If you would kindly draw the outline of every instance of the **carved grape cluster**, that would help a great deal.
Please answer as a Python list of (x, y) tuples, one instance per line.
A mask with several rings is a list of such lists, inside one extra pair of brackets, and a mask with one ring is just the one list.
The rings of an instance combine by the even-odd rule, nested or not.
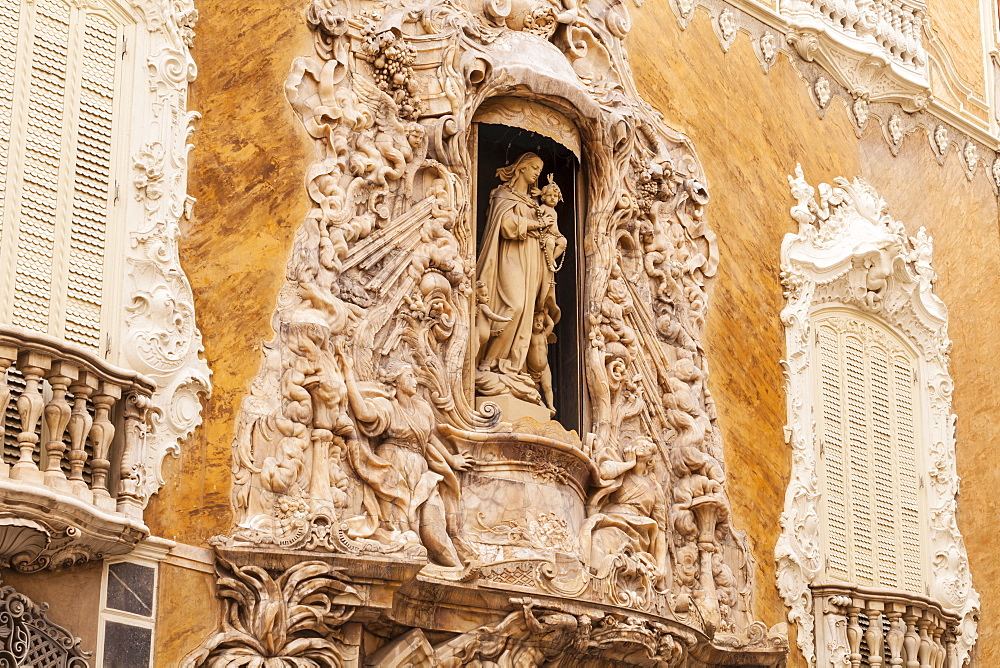
[(420, 87), (413, 66), (416, 61), (416, 53), (412, 46), (400, 35), (392, 31), (376, 32), (373, 25), (364, 30), (365, 41), (362, 50), (363, 54), (373, 67), (373, 76), (377, 87), (390, 95), (398, 107), (400, 117), (410, 120), (417, 120), (422, 110), (422, 103), (418, 96)]

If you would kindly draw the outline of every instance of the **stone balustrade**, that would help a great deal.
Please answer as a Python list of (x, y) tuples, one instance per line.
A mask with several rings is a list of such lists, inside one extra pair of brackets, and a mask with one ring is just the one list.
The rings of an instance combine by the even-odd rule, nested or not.
[(59, 567), (128, 551), (149, 532), (142, 521), (143, 500), (140, 491), (143, 453), (150, 399), (156, 384), (139, 374), (110, 365), (87, 350), (62, 340), (10, 326), (0, 326), (0, 416), (5, 416), (5, 439), (9, 445), (16, 439), (17, 458), (5, 454), (0, 462), (0, 562), (25, 571)]
[(959, 615), (944, 610), (939, 604), (925, 597), (893, 591), (836, 584), (812, 587), (816, 618), (818, 665), (841, 665), (853, 668), (961, 668), (955, 647)]
[(926, 55), (922, 42), (922, 30), (926, 9), (923, 4), (909, 0), (791, 0), (782, 3), (783, 12), (799, 19), (809, 15), (820, 18), (830, 31), (838, 33), (850, 41), (873, 42), (880, 47), (885, 57), (921, 70), (926, 64)]

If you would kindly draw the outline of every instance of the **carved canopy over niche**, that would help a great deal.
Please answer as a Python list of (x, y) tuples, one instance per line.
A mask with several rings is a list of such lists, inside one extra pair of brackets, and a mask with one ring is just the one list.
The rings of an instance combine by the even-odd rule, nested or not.
[[(651, 645), (632, 647), (652, 666), (726, 658), (770, 666), (782, 659), (785, 643), (749, 619), (750, 566), (743, 540), (730, 526), (722, 448), (701, 342), (709, 282), (719, 261), (714, 238), (702, 215), (708, 198), (700, 165), (687, 138), (668, 128), (635, 91), (622, 42), (629, 28), (628, 8), (618, 1), (355, 2), (316, 0), (306, 10), (317, 53), (295, 61), (285, 92), (317, 146), (319, 157), (305, 172), (312, 207), (295, 240), (273, 321), (276, 339), (266, 346), (262, 367), (243, 403), (234, 446), (234, 500), (238, 526), (215, 544), (228, 562), (276, 578), (307, 558), (337, 564), (368, 608), (393, 607), (393, 623), (459, 634), (503, 624), (521, 625), (513, 642), (530, 641), (538, 620), (509, 598), (511, 590), (580, 602), (575, 616), (597, 604), (628, 609), (630, 631), (612, 618), (601, 642), (608, 653), (632, 636), (646, 634)], [(523, 127), (564, 146), (581, 159), (577, 295), (585, 310), (580, 325), (583, 397), (582, 437), (555, 421), (509, 420), (491, 400), (475, 404), (476, 270), (476, 182), (516, 183), (528, 158), (511, 154), (509, 175), (475, 173), (474, 122)], [(464, 606), (466, 614), (416, 619), (409, 604)], [(218, 636), (210, 652), (224, 652), (230, 641)], [(408, 592), (394, 598), (379, 587)]]
[[(854, 615), (897, 605), (941, 625), (934, 641), (964, 664), (975, 641), (980, 599), (972, 585), (966, 548), (956, 522), (958, 479), (955, 460), (955, 418), (951, 409), (952, 380), (948, 371), (951, 343), (947, 333), (947, 308), (933, 292), (932, 240), (923, 227), (910, 238), (902, 223), (890, 217), (887, 203), (863, 180), (836, 179), (835, 186), (819, 184), (819, 200), (798, 166), (789, 181), (796, 204), (790, 212), (799, 225), (798, 233), (784, 236), (780, 266), (787, 304), (781, 316), (786, 329), (788, 420), (785, 434), (792, 449), (793, 469), (782, 519), (783, 532), (776, 546), (779, 589), (790, 611), (789, 619), (799, 625), (798, 643), (811, 665), (826, 665), (838, 644), (827, 629), (848, 627), (843, 611), (855, 607)], [(823, 548), (819, 473), (823, 435), (817, 431), (816, 378), (812, 341), (818, 337), (813, 324), (831, 314), (880, 335), (904, 341), (916, 352), (916, 403), (918, 448), (916, 459), (926, 514), (923, 528), (930, 555), (924, 556), (928, 599), (906, 592), (901, 582), (898, 593), (853, 591), (834, 576)], [(898, 614), (892, 632), (899, 632), (900, 644), (893, 652), (910, 651), (908, 634), (905, 648)], [(916, 634), (915, 621), (904, 622)], [(920, 577), (915, 568), (906, 577)]]

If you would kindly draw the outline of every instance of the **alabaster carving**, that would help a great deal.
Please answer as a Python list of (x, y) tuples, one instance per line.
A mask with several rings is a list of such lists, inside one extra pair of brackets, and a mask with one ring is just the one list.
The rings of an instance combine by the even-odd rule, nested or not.
[(554, 206), (562, 200), (561, 191), (549, 174), (549, 183), (540, 189), (538, 182), (543, 166), (541, 158), (528, 151), (496, 173), (502, 184), (492, 191), (484, 236), (476, 268), (476, 285), (483, 295), (479, 313), (488, 323), (477, 322), (477, 331), (489, 329), (484, 341), (476, 341), (476, 396), (513, 395), (520, 400), (545, 406), (549, 411), (548, 417), (555, 415), (552, 380), (548, 362), (548, 346), (556, 340), (552, 330), (562, 316), (556, 301), (555, 276), (567, 246), (566, 237), (560, 232)]
[(360, 599), (355, 589), (345, 583), (335, 567), (321, 561), (301, 561), (275, 577), (268, 569), (253, 565), (238, 567), (220, 558), (215, 562), (219, 585), (218, 594), (224, 605), (222, 629), (184, 659), (181, 665), (185, 668), (261, 665), (281, 667), (304, 666), (342, 666), (352, 659), (352, 652), (342, 635), (342, 627), (351, 618)]
[(941, 632), (955, 635), (942, 646), (954, 647), (956, 661), (966, 663), (975, 640), (980, 598), (972, 586), (967, 554), (956, 520), (958, 481), (955, 465), (955, 417), (951, 411), (952, 381), (948, 371), (951, 343), (947, 335), (947, 309), (933, 292), (932, 239), (922, 227), (915, 236), (908, 236), (902, 223), (890, 217), (886, 203), (865, 181), (837, 179), (834, 186), (820, 184), (818, 190), (807, 183), (800, 168), (788, 179), (796, 202), (790, 212), (799, 225), (798, 232), (787, 234), (782, 244), (781, 275), (787, 301), (781, 317), (786, 329), (786, 390), (789, 404), (786, 438), (792, 450), (793, 469), (782, 517), (782, 532), (776, 547), (779, 589), (789, 609), (789, 620), (798, 625), (798, 644), (811, 666), (824, 665), (835, 655), (814, 638), (840, 637), (827, 628), (821, 634), (815, 629), (830, 621), (821, 617), (829, 606), (821, 601), (818, 587), (829, 583), (820, 533), (818, 436), (813, 416), (812, 319), (817, 309), (834, 306), (851, 309), (884, 323), (915, 348), (919, 357), (921, 392), (926, 396), (925, 449), (920, 458), (928, 511), (926, 523), (928, 588), (930, 598), (918, 601), (906, 593), (850, 591), (840, 593), (865, 600), (861, 613), (871, 611), (870, 619), (878, 618), (886, 602), (918, 607), (924, 617), (940, 608)]
[[(395, 647), (414, 665), (457, 665), (475, 654), (481, 661), (572, 662), (581, 627), (592, 624), (587, 647), (623, 647), (632, 665), (671, 665), (684, 656), (719, 656), (771, 666), (782, 660), (785, 644), (750, 621), (751, 568), (744, 543), (731, 528), (720, 435), (701, 343), (709, 286), (719, 255), (703, 213), (708, 196), (693, 148), (637, 96), (621, 42), (630, 27), (626, 6), (611, 2), (400, 2), (393, 4), (315, 0), (306, 11), (317, 52), (294, 62), (285, 93), (318, 149), (315, 162), (304, 168), (311, 209), (295, 239), (273, 320), (276, 338), (265, 346), (261, 368), (244, 399), (233, 446), (235, 527), (214, 545), (234, 567), (261, 566), (275, 579), (302, 561), (319, 558), (342, 569), (338, 577), (359, 591), (363, 620), (393, 619), (383, 665), (394, 665)], [(539, 152), (513, 150), (499, 169), (479, 170), (476, 122), (532, 130), (577, 154), (581, 175), (573, 220), (556, 212), (563, 196)], [(579, 385), (586, 397), (577, 425), (550, 419), (561, 395), (548, 367), (555, 326), (568, 316), (579, 320)], [(571, 613), (552, 603), (532, 607), (510, 600), (511, 591), (575, 602)], [(509, 629), (513, 644), (469, 649), (488, 629)], [(555, 281), (574, 287), (580, 311), (556, 302)], [(472, 202), (478, 192), (492, 192), (478, 221)], [(557, 273), (570, 253), (577, 263), (576, 274)], [(539, 655), (529, 639), (545, 636), (549, 648)]]

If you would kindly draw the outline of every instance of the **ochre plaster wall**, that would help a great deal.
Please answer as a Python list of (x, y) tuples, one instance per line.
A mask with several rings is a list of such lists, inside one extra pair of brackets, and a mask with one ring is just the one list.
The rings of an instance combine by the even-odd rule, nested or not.
[(244, 393), (260, 366), (260, 345), (273, 337), (270, 321), (292, 238), (307, 210), (304, 171), (311, 146), (284, 96), (283, 85), (294, 58), (311, 52), (311, 38), (304, 20), (306, 2), (284, 2), (199, 0), (198, 34), (193, 54), (200, 66), (189, 106), (202, 114), (191, 155), (189, 193), (198, 199), (192, 219), (185, 224), (180, 253), (194, 292), (197, 317), (204, 341), (205, 356), (213, 372), (213, 394), (203, 410), (204, 423), (183, 447), (180, 459), (168, 458), (163, 467), (168, 483), (152, 500), (146, 516), (155, 535), (202, 546), (209, 537), (227, 532), (231, 524), (230, 469), (235, 420)]
[(980, 0), (927, 0), (928, 12), (934, 30), (951, 59), (960, 78), (977, 92), (979, 97), (985, 97), (985, 81), (983, 51), (983, 35), (980, 19)]
[[(785, 620), (785, 609), (775, 589), (773, 550), (790, 470), (789, 449), (784, 443), (785, 401), (780, 362), (785, 342), (778, 314), (784, 303), (778, 278), (780, 238), (795, 227), (787, 211), (792, 203), (785, 176), (800, 162), (810, 183), (860, 175), (870, 180), (911, 232), (925, 224), (935, 237), (939, 293), (951, 308), (956, 411), (959, 418), (959, 471), (963, 475), (961, 523), (971, 553), (973, 576), (983, 598), (979, 666), (1000, 665), (1000, 624), (995, 623), (1000, 586), (1000, 564), (991, 545), (1000, 467), (985, 467), (1000, 424), (1000, 391), (996, 389), (1000, 246), (996, 197), (984, 175), (969, 183), (954, 152), (939, 167), (923, 134), (907, 136), (899, 157), (891, 157), (875, 117), (859, 141), (839, 97), (820, 119), (804, 82), (783, 55), (766, 75), (742, 32), (728, 54), (722, 52), (704, 9), (683, 32), (666, 2), (651, 2), (635, 12), (629, 54), (642, 95), (675, 127), (689, 134), (706, 170), (711, 199), (707, 215), (719, 239), (721, 263), (710, 306), (706, 344), (711, 363), (710, 387), (716, 399), (724, 435), (735, 527), (747, 531), (756, 563), (756, 616), (770, 626)], [(193, 285), (206, 356), (214, 372), (214, 393), (204, 409), (205, 424), (164, 469), (169, 483), (153, 500), (146, 516), (155, 534), (200, 546), (229, 528), (231, 443), (239, 404), (260, 364), (260, 345), (273, 337), (270, 320), (294, 232), (308, 209), (302, 181), (312, 148), (283, 96), (283, 83), (295, 57), (309, 53), (311, 42), (303, 20), (304, 3), (202, 0), (195, 53), (200, 69), (190, 106), (204, 114), (195, 138), (189, 190), (199, 200), (181, 243), (182, 260)], [(164, 567), (158, 658), (170, 665), (204, 638), (218, 620), (208, 576)], [(802, 665), (794, 650), (791, 665)]]
[[(630, 57), (642, 95), (665, 115), (668, 124), (689, 134), (705, 169), (710, 193), (709, 222), (719, 238), (721, 261), (709, 308), (706, 345), (711, 365), (710, 387), (716, 400), (723, 432), (735, 526), (747, 531), (757, 564), (756, 616), (769, 625), (785, 620), (785, 610), (775, 587), (773, 551), (790, 470), (790, 450), (784, 442), (785, 398), (779, 360), (785, 356), (784, 335), (778, 315), (784, 303), (778, 278), (781, 238), (797, 228), (789, 213), (792, 201), (785, 176), (800, 162), (809, 183), (830, 182), (837, 176), (867, 178), (889, 203), (891, 215), (904, 221), (912, 234), (923, 224), (934, 237), (938, 295), (950, 306), (955, 410), (958, 415), (958, 469), (963, 478), (960, 521), (970, 552), (974, 581), (984, 600), (978, 666), (993, 666), (1000, 660), (1000, 629), (994, 611), (1000, 591), (1000, 564), (993, 546), (1000, 467), (986, 466), (1000, 423), (1000, 393), (996, 386), (1000, 258), (997, 199), (984, 173), (969, 182), (955, 151), (939, 166), (922, 131), (906, 137), (898, 158), (891, 155), (875, 117), (859, 141), (842, 100), (837, 97), (821, 120), (802, 80), (784, 57), (765, 75), (745, 35), (740, 35), (728, 53), (723, 52), (704, 12), (682, 32), (666, 4), (649, 3), (636, 13), (629, 41)], [(795, 650), (790, 665), (805, 665)]]
[(21, 573), (10, 569), (0, 568), (0, 580), (2, 584), (12, 586), (19, 593), (29, 598), (37, 605), (48, 604), (47, 616), (50, 622), (63, 627), (73, 636), (81, 639), (80, 647), (85, 651), (96, 654), (98, 635), (98, 624), (103, 566), (98, 562), (72, 568), (28, 574)]

